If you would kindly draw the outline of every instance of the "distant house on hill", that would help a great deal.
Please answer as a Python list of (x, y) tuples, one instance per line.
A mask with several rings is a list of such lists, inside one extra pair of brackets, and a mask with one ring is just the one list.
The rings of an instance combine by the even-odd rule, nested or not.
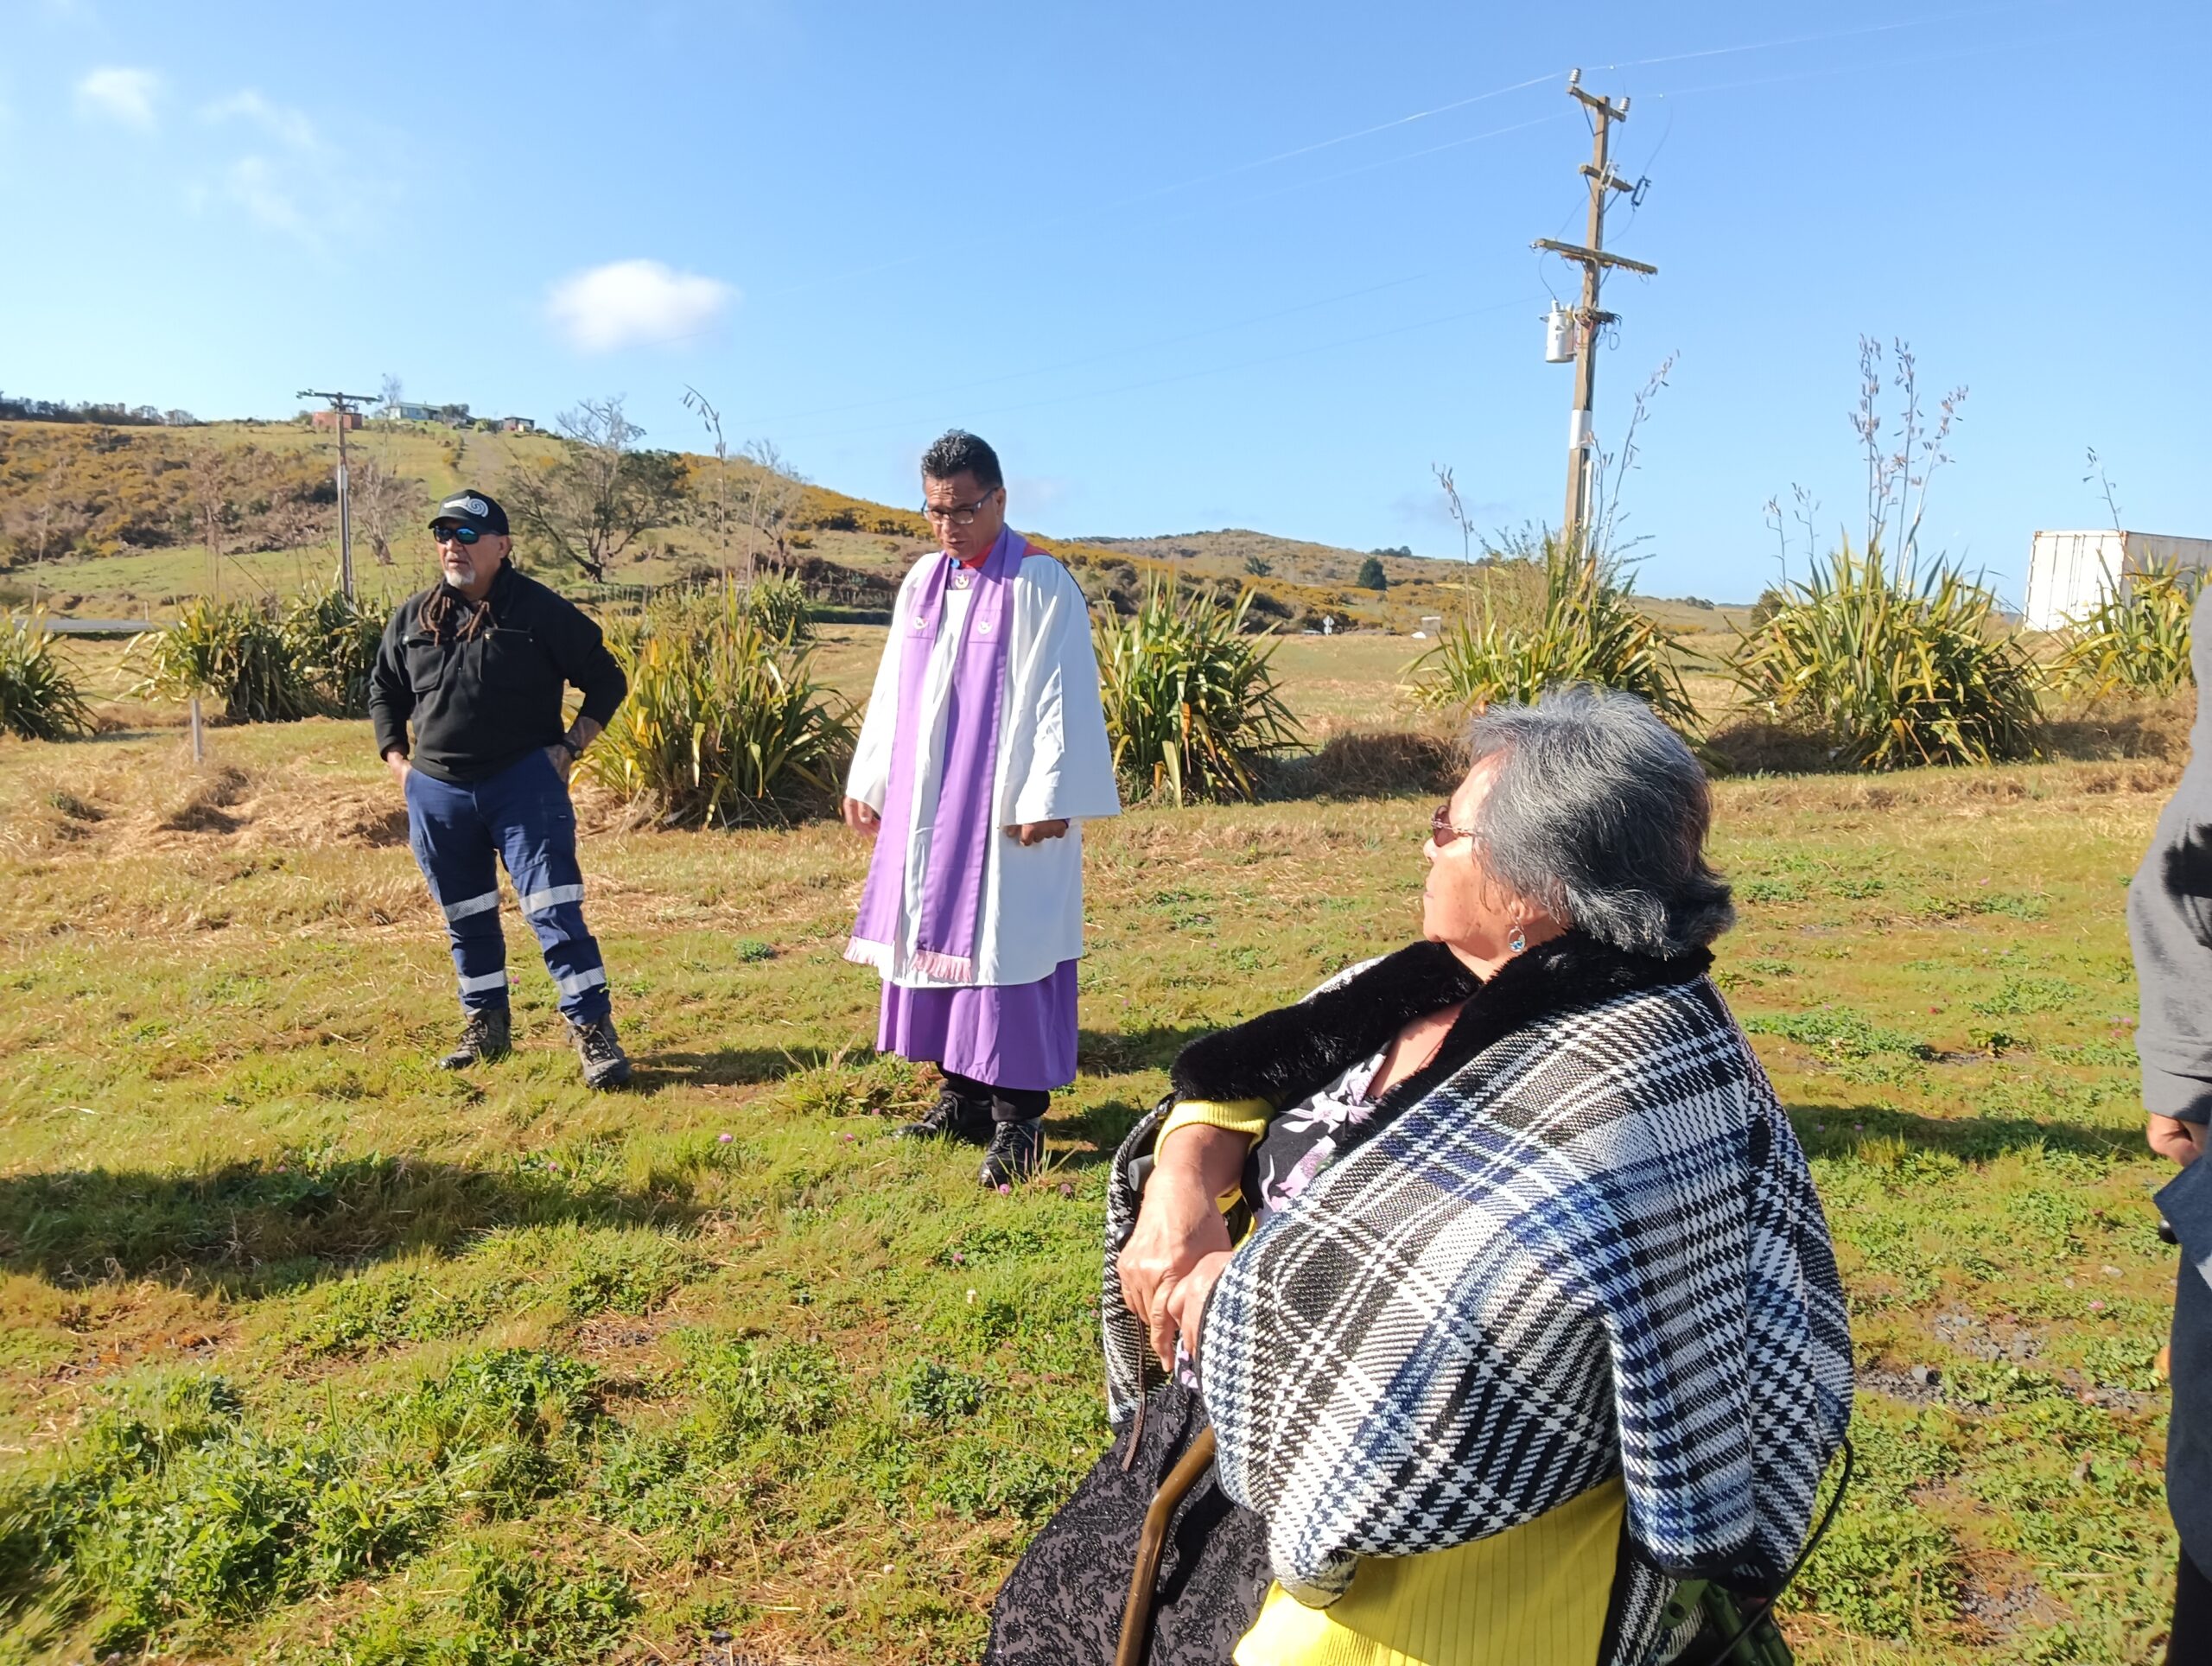
[(532, 418), (516, 416), (510, 416), (499, 420), (497, 426), (501, 432), (530, 434), (537, 431), (537, 425)]
[(385, 407), (383, 414), (389, 420), (440, 423), (456, 428), (469, 426), (472, 421), (467, 404), (429, 404), (409, 402), (394, 402)]

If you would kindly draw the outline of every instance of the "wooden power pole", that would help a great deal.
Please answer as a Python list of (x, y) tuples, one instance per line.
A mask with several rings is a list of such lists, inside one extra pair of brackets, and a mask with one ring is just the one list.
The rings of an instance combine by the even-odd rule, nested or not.
[(350, 493), (346, 419), (359, 409), (374, 403), (378, 396), (302, 390), (296, 397), (326, 399), (334, 413), (339, 443), (339, 458), (335, 479), (340, 518), (340, 580), (342, 593), (350, 600), (355, 596), (355, 584), (350, 539)]
[(1592, 426), (1595, 350), (1602, 327), (1616, 321), (1617, 315), (1599, 308), (1602, 278), (1606, 269), (1616, 267), (1655, 277), (1656, 267), (1605, 251), (1603, 245), (1605, 212), (1611, 193), (1639, 191), (1641, 188), (1613, 173), (1609, 158), (1610, 125), (1628, 118), (1630, 99), (1624, 97), (1616, 105), (1580, 87), (1579, 68), (1572, 73), (1567, 91), (1593, 114), (1593, 159), (1580, 169), (1589, 185), (1586, 244), (1580, 245), (1540, 238), (1532, 245), (1579, 264), (1584, 268), (1581, 302), (1575, 314), (1574, 388), (1569, 442), (1569, 461), (1562, 537), (1578, 550), (1588, 535), (1596, 450)]

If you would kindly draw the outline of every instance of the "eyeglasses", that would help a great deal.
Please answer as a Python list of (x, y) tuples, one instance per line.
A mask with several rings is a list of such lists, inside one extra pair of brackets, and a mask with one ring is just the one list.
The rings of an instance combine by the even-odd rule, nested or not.
[(474, 545), (482, 535), (478, 528), (466, 525), (433, 527), (434, 540), (440, 544), (453, 543), (465, 546)]
[(1473, 839), (1476, 836), (1474, 830), (1459, 827), (1452, 822), (1452, 808), (1448, 801), (1438, 805), (1432, 817), (1431, 831), (1433, 843), (1440, 849), (1462, 838)]
[(920, 512), (932, 523), (948, 524), (956, 527), (965, 527), (973, 524), (980, 512), (1000, 488), (994, 488), (986, 492), (970, 504), (938, 506), (925, 503)]

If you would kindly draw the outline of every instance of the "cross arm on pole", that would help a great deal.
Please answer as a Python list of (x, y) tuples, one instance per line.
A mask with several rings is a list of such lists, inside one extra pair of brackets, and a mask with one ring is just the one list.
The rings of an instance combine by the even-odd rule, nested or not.
[(1650, 264), (1602, 251), (1560, 242), (1549, 238), (1538, 238), (1532, 243), (1532, 247), (1554, 252), (1567, 258), (1592, 265), (1624, 269), (1646, 276), (1656, 276), (1657, 268)]

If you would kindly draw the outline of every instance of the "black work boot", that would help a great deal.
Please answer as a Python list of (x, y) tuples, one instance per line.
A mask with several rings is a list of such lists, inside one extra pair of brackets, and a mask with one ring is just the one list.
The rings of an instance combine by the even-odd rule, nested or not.
[(994, 1122), (987, 1150), (978, 1172), (979, 1184), (993, 1189), (1024, 1182), (1041, 1167), (1046, 1147), (1040, 1118), (1017, 1121)]
[(950, 1085), (942, 1086), (936, 1102), (920, 1119), (895, 1128), (893, 1137), (906, 1139), (953, 1138), (979, 1146), (987, 1142), (992, 1126), (988, 1101), (979, 1102), (961, 1097)]
[(510, 1009), (500, 1007), (469, 1011), (460, 1040), (454, 1048), (438, 1061), (438, 1068), (454, 1071), (504, 1057), (512, 1051)]
[(620, 1086), (631, 1080), (632, 1066), (618, 1040), (611, 1015), (586, 1024), (570, 1023), (572, 1037), (582, 1063), (584, 1080), (589, 1088), (600, 1091)]

